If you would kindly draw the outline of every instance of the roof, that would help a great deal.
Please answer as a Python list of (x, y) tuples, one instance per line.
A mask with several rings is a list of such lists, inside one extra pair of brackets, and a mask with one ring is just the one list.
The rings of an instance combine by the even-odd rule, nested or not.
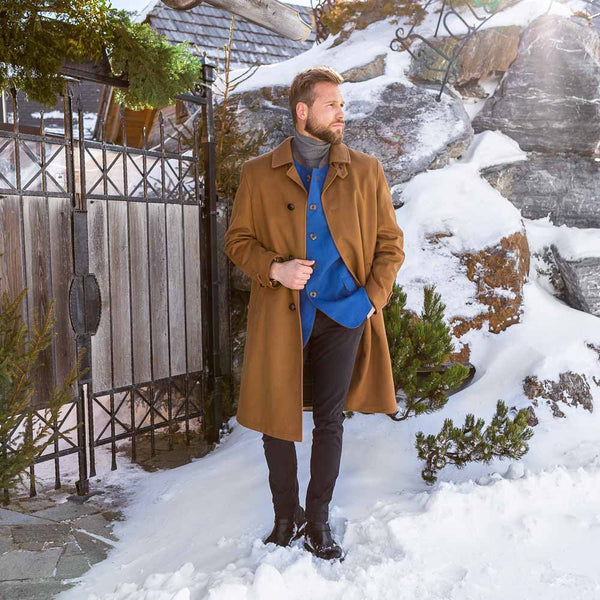
[[(183, 12), (171, 8), (159, 1), (147, 6), (144, 12), (146, 21), (152, 28), (166, 36), (171, 42), (178, 43), (186, 41), (200, 50), (206, 52), (209, 63), (216, 64), (217, 59), (223, 60), (223, 46), (228, 43), (232, 13), (204, 3)], [(305, 42), (294, 41), (276, 34), (239, 16), (235, 16), (231, 62), (236, 65), (271, 64), (285, 60), (309, 49), (313, 45), (316, 35), (313, 24), (312, 8), (286, 3), (290, 7), (297, 10), (303, 20), (314, 28), (309, 37)]]

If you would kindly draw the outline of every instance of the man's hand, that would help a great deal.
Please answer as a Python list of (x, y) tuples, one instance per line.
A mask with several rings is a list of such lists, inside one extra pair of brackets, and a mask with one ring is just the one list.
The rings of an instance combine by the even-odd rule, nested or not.
[(304, 288), (313, 271), (312, 264), (316, 261), (304, 259), (293, 259), (285, 262), (272, 262), (270, 270), (270, 278), (274, 279), (289, 289), (295, 289), (300, 290)]

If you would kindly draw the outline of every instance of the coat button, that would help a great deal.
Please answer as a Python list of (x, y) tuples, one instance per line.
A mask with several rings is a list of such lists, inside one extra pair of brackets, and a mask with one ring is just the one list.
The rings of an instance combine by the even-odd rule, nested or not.
[(289, 305), (289, 309), (292, 311), (296, 310), (296, 307), (294, 303), (292, 303)]
[(309, 294), (309, 295), (311, 298), (315, 298), (317, 296), (317, 292), (313, 291), (312, 290)]
[(295, 206), (293, 203), (289, 203), (287, 206), (288, 209), (290, 210), (294, 210)]
[(309, 206), (310, 210), (315, 210), (317, 209), (317, 205), (315, 204), (310, 204)]
[(313, 231), (309, 236), (311, 240), (315, 240), (317, 237), (317, 236)]

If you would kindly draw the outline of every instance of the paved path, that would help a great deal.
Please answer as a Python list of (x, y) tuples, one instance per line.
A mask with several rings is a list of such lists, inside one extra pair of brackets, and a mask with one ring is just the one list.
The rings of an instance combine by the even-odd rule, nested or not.
[[(79, 497), (64, 490), (44, 489), (40, 483), (37, 497), (20, 496), (13, 499), (9, 506), (0, 509), (0, 600), (50, 600), (63, 590), (75, 584), (72, 580), (82, 575), (94, 564), (104, 559), (116, 538), (112, 533), (112, 523), (123, 518), (120, 510), (127, 500), (123, 488), (104, 484), (97, 480), (90, 480), (92, 492), (88, 497)], [(145, 471), (176, 468), (206, 454), (210, 447), (196, 435), (191, 446), (185, 445), (183, 434), (176, 434), (174, 447), (170, 450), (167, 436), (157, 433), (156, 438), (156, 455), (151, 458), (148, 436), (141, 436), (138, 442), (138, 465)], [(131, 455), (129, 446), (124, 446), (120, 460), (130, 460)]]
[[(69, 496), (63, 492), (44, 492), (43, 496), (35, 498), (16, 498), (8, 507), (0, 508), (0, 600), (49, 600), (61, 591), (70, 586), (69, 580), (79, 577), (95, 563), (104, 559), (115, 538), (111, 531), (111, 522), (122, 517), (120, 513), (105, 502), (103, 493), (95, 494), (87, 498)], [(112, 493), (111, 502), (115, 501)]]

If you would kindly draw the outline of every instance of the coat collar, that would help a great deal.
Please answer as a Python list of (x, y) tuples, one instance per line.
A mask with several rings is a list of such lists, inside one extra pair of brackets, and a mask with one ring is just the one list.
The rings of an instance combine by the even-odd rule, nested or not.
[[(292, 145), (293, 136), (290, 136), (282, 142), (273, 150), (271, 166), (274, 168), (287, 164), (293, 164)], [(350, 154), (348, 148), (344, 143), (331, 145), (329, 156), (329, 164), (350, 163)]]

